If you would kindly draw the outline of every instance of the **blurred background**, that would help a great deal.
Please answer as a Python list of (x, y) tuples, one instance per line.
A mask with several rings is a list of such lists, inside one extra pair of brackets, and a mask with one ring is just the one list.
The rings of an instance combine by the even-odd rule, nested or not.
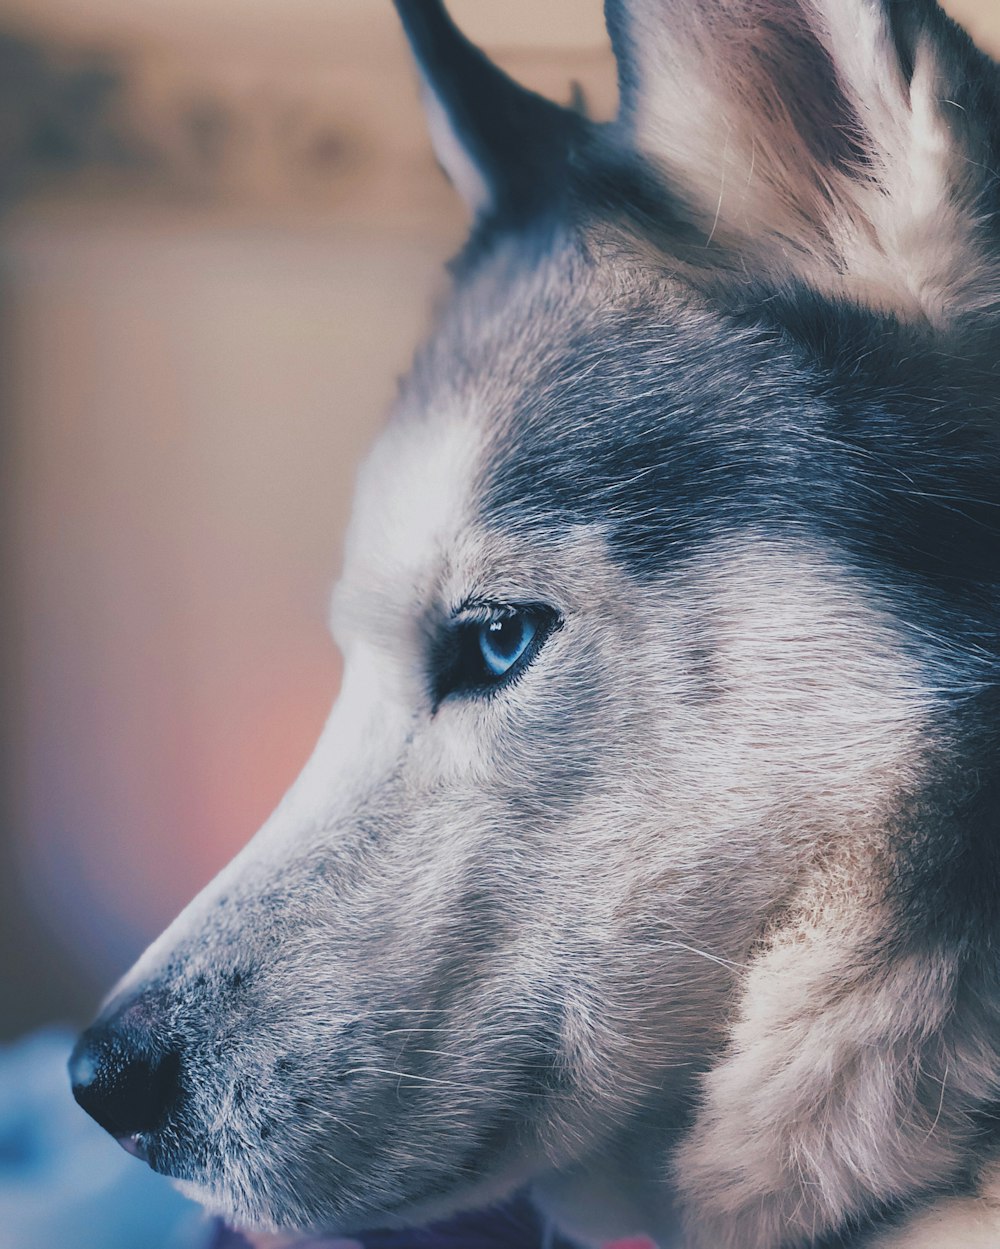
[[(389, 0), (7, 0), (0, 4), (0, 570), (2, 782), (0, 808), (0, 1036), (10, 1038), (48, 1020), (82, 1021), (117, 974), (261, 824), (305, 759), (338, 686), (338, 661), (324, 624), (357, 462), (378, 426), (443, 280), (442, 263), (462, 241), (464, 214), (433, 164), (414, 81)], [(453, 0), (461, 26), (524, 82), (565, 100), (575, 79), (599, 117), (614, 111), (614, 77), (598, 0)], [(951, 0), (948, 6), (987, 47), (1000, 51), (999, 0)]]

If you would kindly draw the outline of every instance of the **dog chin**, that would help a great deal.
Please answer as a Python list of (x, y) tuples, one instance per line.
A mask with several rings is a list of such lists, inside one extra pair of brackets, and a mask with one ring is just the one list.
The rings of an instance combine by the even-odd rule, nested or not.
[(414, 1193), (388, 1208), (354, 1210), (335, 1220), (328, 1218), (304, 1222), (301, 1218), (270, 1205), (261, 1193), (251, 1212), (239, 1195), (197, 1180), (173, 1178), (173, 1184), (181, 1193), (201, 1206), (207, 1215), (222, 1220), (226, 1225), (250, 1236), (263, 1234), (287, 1236), (331, 1238), (356, 1235), (377, 1228), (391, 1231), (442, 1222), (461, 1214), (495, 1205), (509, 1198), (526, 1184), (528, 1176), (517, 1174), (483, 1181), (444, 1193)]
[(275, 1233), (284, 1230), (265, 1212), (258, 1210), (251, 1217), (241, 1203), (230, 1196), (198, 1180), (173, 1177), (172, 1182), (174, 1187), (186, 1197), (200, 1206), (208, 1217), (217, 1218), (234, 1228), (253, 1234), (260, 1233)]
[(220, 1220), (228, 1227), (248, 1236), (273, 1235), (300, 1237), (318, 1233), (329, 1236), (341, 1235), (347, 1230), (339, 1226), (309, 1227), (269, 1203), (266, 1195), (258, 1191), (251, 1209), (244, 1196), (223, 1183), (216, 1185), (197, 1179), (172, 1177), (173, 1186), (186, 1197), (201, 1207), (207, 1217)]

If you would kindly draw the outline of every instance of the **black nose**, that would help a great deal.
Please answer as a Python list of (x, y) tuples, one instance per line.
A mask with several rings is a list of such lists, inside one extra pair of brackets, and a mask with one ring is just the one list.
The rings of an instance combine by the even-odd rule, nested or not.
[(148, 1160), (147, 1142), (142, 1138), (162, 1127), (179, 1102), (181, 1090), (181, 1051), (155, 1032), (155, 1009), (139, 1000), (98, 1021), (80, 1037), (68, 1062), (73, 1094), (80, 1106), (131, 1152)]

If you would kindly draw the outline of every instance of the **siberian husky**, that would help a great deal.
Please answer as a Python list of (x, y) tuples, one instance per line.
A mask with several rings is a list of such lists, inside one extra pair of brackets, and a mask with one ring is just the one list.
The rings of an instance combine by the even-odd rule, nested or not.
[(347, 663), (343, 690), (305, 772), (261, 832), (143, 956), (78, 1045), (71, 1063), (77, 1098), (116, 1137), (213, 1209), (244, 1226), (332, 1233), (430, 1220), (526, 1189), (554, 1224), (585, 1245), (635, 1231), (684, 1249), (799, 1249), (814, 1246), (998, 1246), (991, 1182), (1000, 1154), (1000, 593), (1000, 76), (932, 0), (606, 0), (620, 83), (620, 116), (605, 126), (518, 87), (461, 35), (437, 0), (396, 0), (415, 53), (438, 157), (475, 218), (445, 307), (362, 474), (331, 625)]

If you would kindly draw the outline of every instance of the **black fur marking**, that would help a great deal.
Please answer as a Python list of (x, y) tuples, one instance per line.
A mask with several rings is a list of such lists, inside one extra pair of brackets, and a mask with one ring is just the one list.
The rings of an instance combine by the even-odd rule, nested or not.
[(397, 10), (421, 70), (448, 116), (454, 130), (490, 188), (492, 200), (488, 213), (489, 225), (509, 228), (532, 218), (546, 202), (563, 195), (573, 146), (585, 141), (591, 126), (584, 117), (518, 85), (497, 67), (457, 29), (440, 0), (395, 0)]
[(641, 578), (657, 575), (707, 542), (750, 527), (820, 537), (884, 590), (918, 631), (943, 632), (981, 680), (1000, 651), (1000, 450), (993, 413), (995, 384), (992, 345), (961, 355), (892, 319), (803, 292), (751, 301), (734, 317), (684, 309), (670, 317), (655, 300), (624, 301), (622, 307), (594, 310), (583, 323), (568, 324), (547, 368), (503, 424), (494, 444), (483, 517), (510, 526), (591, 524), (599, 527), (629, 571)]
[[(483, 517), (507, 527), (591, 524), (599, 527), (624, 565), (639, 578), (654, 576), (729, 526), (740, 527), (766, 514), (773, 470), (783, 472), (779, 439), (751, 412), (749, 425), (732, 419), (734, 398), (764, 362), (749, 334), (741, 344), (704, 319), (668, 321), (652, 303), (595, 313), (593, 323), (571, 327), (565, 340), (553, 348), (553, 365), (507, 422), (498, 440)], [(772, 408), (780, 402), (780, 389), (762, 375), (763, 403)]]

